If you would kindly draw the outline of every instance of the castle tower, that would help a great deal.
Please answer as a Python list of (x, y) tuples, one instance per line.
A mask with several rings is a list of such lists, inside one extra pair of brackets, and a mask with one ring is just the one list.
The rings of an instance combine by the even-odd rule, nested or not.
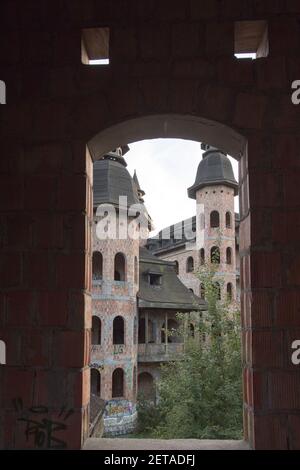
[(139, 237), (129, 236), (127, 231), (138, 232), (138, 226), (133, 217), (128, 215), (125, 199), (120, 203), (119, 196), (127, 198), (128, 207), (139, 202), (134, 182), (127, 169), (122, 149), (120, 148), (107, 154), (94, 164), (94, 212), (93, 235), (93, 278), (92, 301), (92, 335), (91, 368), (91, 391), (92, 397), (98, 396), (106, 402), (104, 422), (105, 433), (112, 435), (124, 434), (134, 428), (136, 417), (137, 360), (137, 304), (139, 253)]
[(238, 184), (234, 176), (232, 166), (230, 161), (226, 154), (215, 148), (202, 144), (201, 148), (205, 151), (203, 158), (198, 167), (195, 183), (188, 190), (189, 197), (195, 199), (197, 204), (197, 246), (200, 265), (213, 260), (218, 262), (217, 276), (222, 280), (222, 286), (220, 286), (220, 294), (223, 299), (229, 298), (235, 300), (237, 296), (237, 281), (235, 227), (234, 198), (238, 192)]

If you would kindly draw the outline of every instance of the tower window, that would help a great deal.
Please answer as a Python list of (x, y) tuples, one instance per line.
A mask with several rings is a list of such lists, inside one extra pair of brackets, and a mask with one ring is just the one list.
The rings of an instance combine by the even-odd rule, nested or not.
[(92, 344), (95, 345), (100, 345), (101, 343), (101, 321), (97, 316), (93, 316), (92, 319)]
[(231, 283), (228, 283), (227, 286), (227, 297), (230, 302), (232, 299), (233, 292), (233, 288)]
[(124, 373), (123, 369), (119, 368), (118, 368), (113, 371), (112, 378), (112, 398), (122, 398), (124, 395)]
[(205, 264), (205, 251), (203, 247), (201, 250), (200, 248), (200, 264), (203, 265)]
[(93, 395), (100, 396), (101, 394), (101, 376), (100, 372), (96, 369), (91, 369), (91, 392)]
[(126, 279), (126, 263), (125, 256), (122, 254), (124, 253), (117, 253), (115, 257), (114, 268), (114, 280), (117, 281), (125, 281)]
[(101, 28), (88, 28), (82, 30), (81, 47), (81, 59), (83, 64), (88, 65), (105, 65), (109, 64), (109, 42), (110, 30), (106, 27)]
[(212, 211), (210, 215), (210, 224), (211, 228), (219, 228), (220, 224), (220, 220), (219, 213), (218, 211)]
[(226, 212), (226, 217), (225, 215), (226, 223), (226, 228), (231, 228), (232, 224), (231, 223), (231, 214), (230, 212)]
[(226, 250), (226, 263), (230, 265), (231, 263), (232, 265), (232, 251), (230, 247), (229, 246)]
[(189, 273), (194, 271), (194, 261), (193, 257), (188, 257), (187, 262), (186, 271)]
[(161, 286), (162, 282), (162, 276), (160, 274), (150, 273), (149, 274), (149, 284), (152, 286)]
[(220, 264), (220, 249), (217, 247), (215, 246), (211, 248), (211, 263), (218, 264)]
[(92, 270), (93, 280), (102, 280), (103, 274), (103, 258), (101, 253), (99, 252), (95, 252), (93, 253), (92, 262)]
[(119, 344), (123, 345), (125, 344), (124, 339), (124, 320), (122, 316), (118, 316), (114, 318), (113, 325), (113, 343), (114, 345)]

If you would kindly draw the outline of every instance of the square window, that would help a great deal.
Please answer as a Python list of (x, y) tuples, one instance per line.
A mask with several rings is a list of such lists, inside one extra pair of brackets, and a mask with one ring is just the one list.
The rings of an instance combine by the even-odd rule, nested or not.
[(243, 21), (235, 22), (235, 55), (238, 59), (245, 58), (258, 59), (256, 58), (267, 57), (269, 54), (268, 25), (267, 21), (261, 20), (257, 21)]
[(149, 284), (152, 286), (160, 286), (162, 283), (162, 276), (159, 274), (149, 273)]
[(81, 59), (83, 64), (88, 65), (105, 65), (109, 64), (109, 40), (110, 30), (106, 27), (101, 28), (90, 28), (82, 30), (81, 49)]

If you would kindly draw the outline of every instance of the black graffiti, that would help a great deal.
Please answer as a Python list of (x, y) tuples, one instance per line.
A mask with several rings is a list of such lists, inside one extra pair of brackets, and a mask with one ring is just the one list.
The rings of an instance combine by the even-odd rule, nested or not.
[[(58, 420), (48, 419), (47, 416), (41, 416), (38, 420), (36, 415), (47, 415), (49, 411), (48, 407), (42, 405), (31, 407), (26, 410), (23, 407), (23, 403), (21, 398), (17, 398), (12, 401), (16, 412), (23, 414), (18, 419), (18, 421), (26, 423), (25, 435), (28, 442), (33, 437), (34, 447), (41, 449), (64, 449), (68, 446), (65, 441), (53, 435), (58, 432), (67, 430), (67, 426), (66, 422), (75, 411), (72, 409), (67, 409), (66, 405), (62, 407), (58, 414)], [(34, 419), (28, 416), (29, 413), (34, 414)]]

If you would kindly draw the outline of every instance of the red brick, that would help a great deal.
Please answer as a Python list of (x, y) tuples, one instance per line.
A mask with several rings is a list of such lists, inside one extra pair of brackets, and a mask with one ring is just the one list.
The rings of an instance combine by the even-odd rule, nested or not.
[(299, 371), (275, 371), (269, 373), (269, 405), (270, 409), (275, 410), (296, 410), (300, 408), (300, 396), (299, 392), (300, 388), (300, 375)]
[(264, 288), (268, 287), (272, 288), (281, 287), (282, 279), (282, 270), (281, 257), (279, 253), (273, 252), (253, 252), (251, 255), (251, 286), (254, 288), (258, 287), (260, 288)]
[(32, 393), (34, 378), (34, 370), (23, 369), (12, 367), (5, 367), (3, 392), (4, 406), (7, 408), (13, 408), (13, 400), (16, 399), (21, 398), (24, 407), (29, 408), (32, 403)]
[(81, 331), (57, 331), (54, 333), (53, 344), (53, 358), (55, 366), (64, 367), (83, 367), (84, 363), (84, 333)]
[(5, 247), (14, 248), (21, 248), (30, 247), (32, 242), (31, 237), (32, 233), (31, 228), (31, 217), (27, 215), (19, 214), (17, 215), (11, 215), (6, 218), (6, 230), (4, 244)]
[(263, 126), (263, 121), (266, 109), (267, 104), (267, 100), (265, 96), (256, 94), (244, 93), (240, 93), (237, 98), (237, 102), (235, 112), (234, 123), (237, 127), (241, 128), (256, 129), (261, 129)]
[(67, 291), (50, 291), (46, 292), (39, 292), (37, 298), (37, 312), (40, 326), (54, 326), (59, 327), (66, 326), (67, 324), (69, 312), (69, 296)]
[(286, 270), (287, 284), (291, 286), (300, 286), (300, 255), (296, 253), (295, 254), (288, 256), (286, 260)]
[(200, 28), (199, 24), (181, 23), (173, 25), (172, 31), (172, 55), (176, 57), (185, 57), (195, 56), (199, 55), (200, 49), (204, 42), (202, 37), (203, 33), (203, 28)]
[(233, 57), (234, 53), (234, 22), (226, 22), (218, 21), (216, 22), (211, 22), (206, 24), (206, 52), (208, 56), (229, 56)]
[(23, 205), (23, 178), (20, 176), (0, 176), (0, 210), (18, 210), (22, 209)]
[(34, 406), (61, 407), (69, 405), (68, 401), (72, 399), (72, 395), (75, 390), (67, 387), (67, 379), (68, 373), (65, 369), (57, 370), (42, 370), (40, 369), (36, 371), (34, 386), (34, 393), (33, 402)]
[(9, 253), (3, 253), (0, 258), (0, 284), (2, 288), (16, 286), (20, 285), (21, 279), (21, 255), (18, 253), (11, 252)]
[(274, 297), (274, 293), (267, 291), (260, 291), (252, 290), (251, 295), (251, 327), (255, 328), (264, 327), (269, 327), (273, 326), (274, 318), (274, 303), (275, 305)]
[(25, 171), (29, 173), (43, 174), (58, 174), (61, 170), (63, 160), (66, 156), (66, 148), (62, 145), (51, 143), (26, 148), (24, 161)]
[(258, 89), (264, 90), (268, 91), (274, 89), (283, 89), (288, 86), (285, 62), (285, 58), (281, 57), (275, 58), (268, 57), (266, 58), (262, 58), (256, 61), (255, 61), (257, 81)]
[(297, 135), (285, 133), (281, 134), (273, 135), (273, 148), (272, 146), (274, 156), (273, 161), (273, 167), (283, 170), (287, 168), (292, 169), (299, 170), (300, 166), (300, 137)]
[(141, 87), (141, 91), (143, 96), (145, 109), (152, 110), (156, 109), (163, 110), (167, 110), (168, 89), (169, 85), (167, 80), (158, 79), (152, 78), (147, 78), (140, 81)]
[(114, 57), (114, 61), (121, 61), (125, 60), (126, 61), (135, 59), (137, 54), (137, 41), (135, 32), (129, 28), (119, 27), (115, 27), (113, 30), (111, 39), (110, 54)]
[(33, 234), (33, 246), (36, 248), (63, 248), (63, 217), (59, 215), (40, 215), (34, 219)]
[(164, 25), (149, 28), (148, 26), (142, 28), (140, 32), (140, 41), (139, 45), (141, 53), (141, 57), (147, 59), (154, 58), (158, 59), (165, 58), (169, 56), (170, 52), (170, 48), (169, 33), (168, 28)]
[(279, 331), (274, 332), (270, 331), (252, 331), (252, 363), (253, 367), (266, 368), (274, 368), (283, 367), (284, 359), (286, 351), (284, 349), (284, 337), (283, 332)]
[(86, 280), (85, 265), (85, 253), (79, 254), (75, 252), (70, 254), (61, 254), (57, 255), (55, 259), (56, 275), (56, 283), (57, 287), (62, 288), (80, 288), (84, 289)]
[(290, 445), (289, 449), (292, 450), (300, 450), (300, 415), (298, 414), (288, 415), (289, 442), (289, 446)]
[(279, 291), (276, 301), (276, 325), (279, 327), (299, 327), (300, 309), (299, 307), (300, 303), (300, 291), (296, 290), (289, 290), (285, 289)]
[(32, 324), (34, 317), (34, 301), (32, 292), (28, 291), (15, 291), (7, 294), (6, 298), (7, 318), (7, 325), (20, 327), (25, 326)]
[(49, 257), (48, 253), (36, 253), (30, 252), (25, 254), (24, 259), (24, 283), (29, 287), (39, 288), (42, 287), (48, 287), (51, 283), (52, 279), (52, 275), (50, 267)]
[(39, 330), (32, 328), (28, 330), (25, 330), (22, 335), (22, 361), (24, 365), (32, 367), (36, 366), (43, 367), (48, 367), (51, 363), (51, 333), (46, 330)]
[(220, 121), (224, 121), (229, 120), (231, 116), (235, 98), (234, 94), (230, 88), (226, 87), (211, 85), (207, 85), (209, 86), (201, 87), (198, 91), (198, 100), (197, 98), (198, 109), (201, 114), (215, 120)]
[(25, 208), (28, 209), (41, 210), (54, 209), (56, 201), (57, 182), (56, 178), (52, 176), (45, 175), (43, 176), (31, 176), (26, 178), (25, 183)]
[(286, 417), (278, 415), (266, 415), (258, 416), (254, 415), (254, 450), (287, 450), (287, 436)]

